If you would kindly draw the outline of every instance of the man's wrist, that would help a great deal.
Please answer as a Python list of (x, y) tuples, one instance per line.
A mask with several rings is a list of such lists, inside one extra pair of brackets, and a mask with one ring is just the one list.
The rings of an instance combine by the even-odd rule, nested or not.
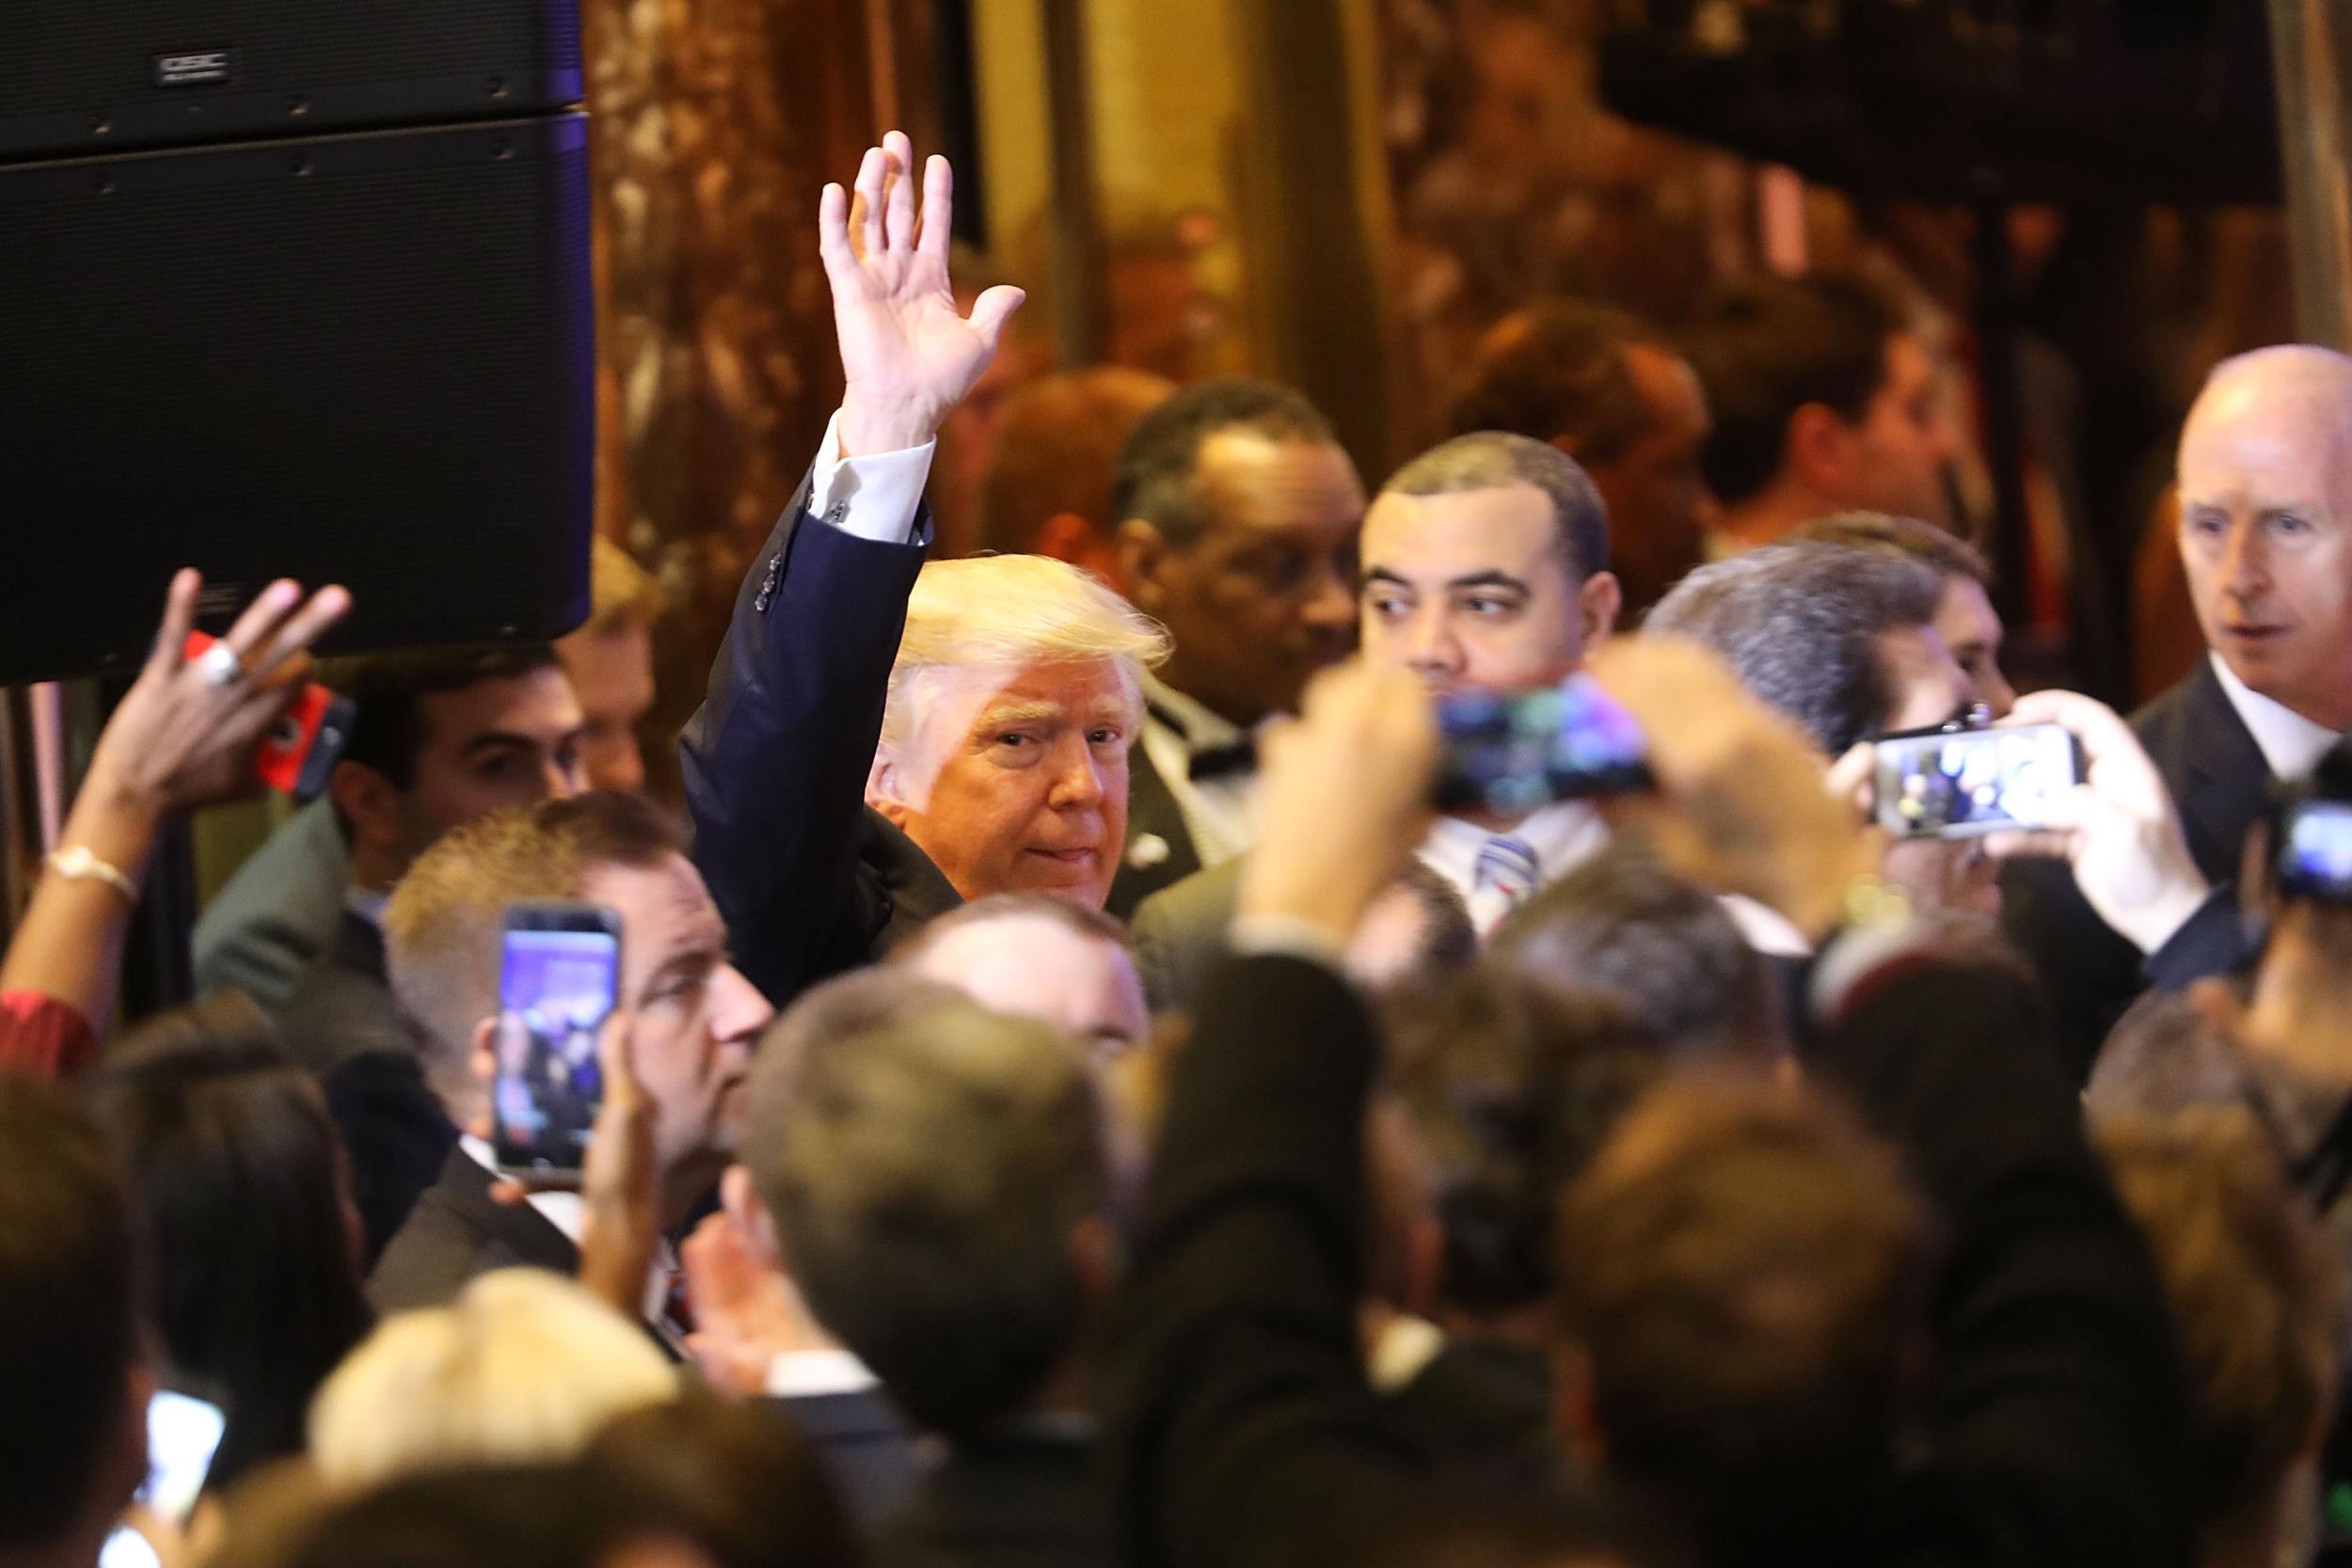
[(2152, 898), (2138, 903), (2127, 911), (2119, 911), (2111, 924), (2146, 957), (2159, 952), (2212, 897), (2213, 888), (2200, 877), (2175, 879)]
[(936, 438), (940, 419), (918, 407), (904, 403), (873, 404), (861, 401), (853, 391), (844, 396), (835, 428), (842, 460), (922, 448)]

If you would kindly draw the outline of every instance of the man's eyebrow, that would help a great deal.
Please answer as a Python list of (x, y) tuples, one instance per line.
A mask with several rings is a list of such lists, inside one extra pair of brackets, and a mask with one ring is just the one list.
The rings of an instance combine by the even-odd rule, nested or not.
[[(511, 732), (490, 731), (476, 736), (467, 742), (460, 752), (461, 759), (469, 759), (490, 751), (506, 750), (537, 751), (541, 743), (534, 737)], [(567, 732), (564, 739), (573, 738), (575, 732)]]
[(1463, 575), (1448, 580), (1447, 587), (1451, 590), (1485, 587), (1503, 588), (1522, 593), (1530, 591), (1524, 579), (1499, 569), (1486, 569)]
[(1400, 575), (1385, 567), (1375, 566), (1364, 569), (1363, 579), (1366, 583), (1378, 582), (1409, 588), (1413, 585)]
[(1065, 711), (1062, 705), (1049, 701), (1015, 701), (993, 705), (984, 709), (974, 722), (975, 733), (1061, 719)]

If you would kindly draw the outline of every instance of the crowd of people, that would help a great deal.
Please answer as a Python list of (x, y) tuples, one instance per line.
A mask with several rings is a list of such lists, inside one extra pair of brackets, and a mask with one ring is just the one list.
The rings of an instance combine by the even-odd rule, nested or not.
[[(1352, 1563), (1420, 1568), (2273, 1567), (2352, 1547), (2352, 1423), (2340, 1421), (2352, 1182), (2352, 887), (2288, 870), (2296, 818), (2352, 791), (2352, 358), (2287, 345), (2219, 365), (2181, 435), (2179, 546), (2210, 657), (2131, 721), (2075, 692), (2010, 689), (1986, 559), (1950, 531), (1925, 349), (1862, 287), (1825, 277), (1740, 287), (1678, 335), (1565, 302), (1505, 323), (1465, 374), (1453, 436), (1369, 487), (1311, 402), (1283, 387), (1092, 371), (1044, 379), (1014, 398), (983, 491), (985, 554), (934, 560), (924, 492), (936, 432), (988, 367), (1019, 291), (958, 303), (948, 274), (951, 170), (891, 134), (818, 215), (847, 389), (804, 480), (747, 576), (704, 704), (680, 738), (685, 812), (651, 800), (638, 746), (661, 596), (621, 553), (599, 546), (595, 616), (564, 642), (310, 659), (351, 596), (274, 584), (205, 656), (183, 654), (203, 585), (173, 580), (151, 657), (109, 721), (0, 974), (0, 1568), (482, 1564), (485, 1568), (1204, 1568)], [(314, 676), (356, 704), (326, 798), (294, 815), (212, 903), (194, 935), (200, 1001), (117, 1031), (117, 974), (146, 864), (173, 818), (246, 789), (254, 744)], [(501, 932), (518, 903), (606, 910), (622, 934), (584, 1163), (562, 1180), (501, 1160), (492, 1087), (508, 1047)], [(1541, 691), (1576, 677), (1639, 729), (1643, 787), (1438, 811), (1442, 698)], [(2057, 725), (2080, 762), (2042, 817), (1961, 837), (1890, 834), (1872, 794), (1884, 736)], [(167, 1392), (221, 1413), (189, 1485), (174, 1487)]]

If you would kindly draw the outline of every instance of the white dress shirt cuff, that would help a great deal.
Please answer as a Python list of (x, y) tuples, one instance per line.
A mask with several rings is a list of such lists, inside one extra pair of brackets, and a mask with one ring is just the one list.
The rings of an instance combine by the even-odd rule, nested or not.
[(771, 1361), (764, 1393), (774, 1398), (803, 1398), (861, 1392), (875, 1386), (877, 1380), (857, 1357), (844, 1350), (807, 1350), (781, 1353)]
[(1298, 958), (1338, 969), (1342, 967), (1345, 947), (1324, 925), (1308, 919), (1279, 914), (1248, 914), (1236, 917), (1229, 932), (1229, 948), (1240, 956), (1279, 956)]
[(838, 409), (827, 424), (815, 467), (808, 509), (846, 533), (876, 543), (905, 544), (915, 542), (914, 527), (936, 443), (893, 451), (845, 458), (840, 448)]

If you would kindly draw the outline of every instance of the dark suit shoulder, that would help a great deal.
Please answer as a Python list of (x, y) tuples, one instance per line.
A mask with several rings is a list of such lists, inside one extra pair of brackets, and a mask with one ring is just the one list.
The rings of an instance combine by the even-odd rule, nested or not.
[(501, 1205), (491, 1200), (489, 1173), (458, 1148), (445, 1159), (440, 1178), (423, 1195), (386, 1249), (368, 1284), (369, 1300), (381, 1314), (447, 1304), (478, 1275), (504, 1267), (533, 1266), (569, 1275), (577, 1271), (580, 1259), (576, 1245), (529, 1204)]
[(875, 1561), (883, 1568), (1110, 1568), (1116, 1562), (1107, 1481), (1093, 1445), (1078, 1441), (1046, 1438), (996, 1440), (958, 1447), (936, 1470), (919, 1481), (905, 1508), (884, 1523), (875, 1537)]
[(1150, 1006), (1155, 1010), (1190, 1009), (1217, 958), (1224, 954), (1247, 860), (1246, 855), (1197, 873), (1142, 901), (1132, 921), (1132, 945)]
[(871, 806), (865, 811), (858, 865), (859, 928), (865, 933), (863, 954), (841, 968), (878, 961), (931, 919), (959, 907), (962, 899), (926, 851)]

